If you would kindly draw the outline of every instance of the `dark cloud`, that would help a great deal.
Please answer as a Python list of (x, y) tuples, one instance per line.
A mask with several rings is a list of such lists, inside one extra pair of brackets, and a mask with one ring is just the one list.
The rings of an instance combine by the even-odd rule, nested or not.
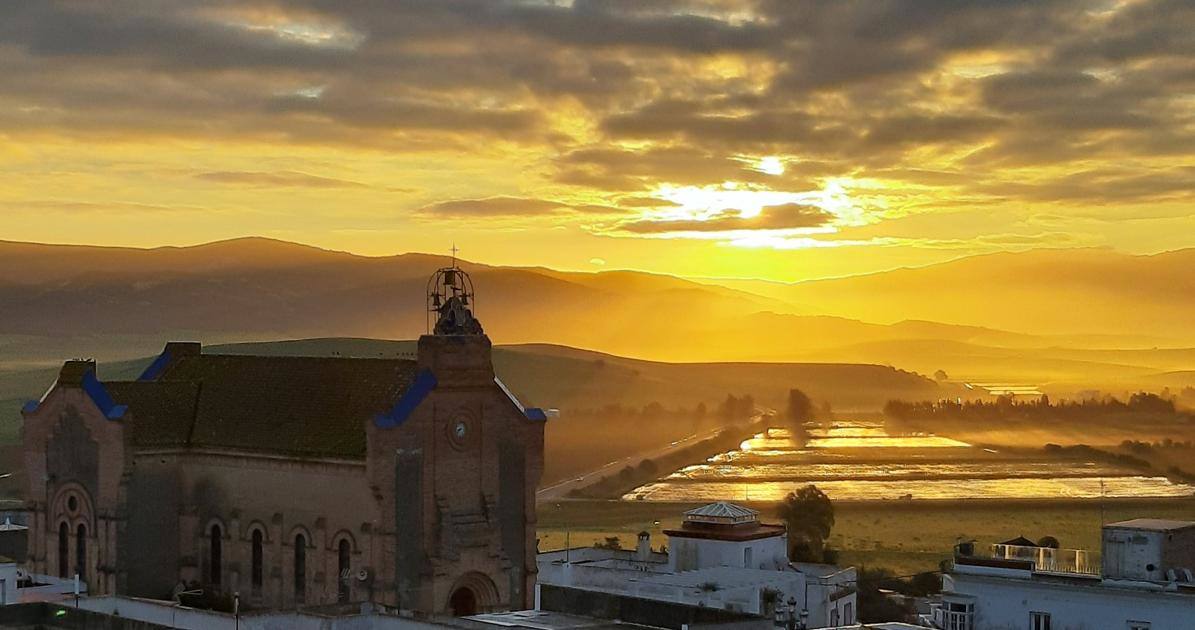
[(587, 173), (595, 177), (624, 178), (639, 185), (663, 182), (678, 184), (701, 184), (735, 179), (739, 180), (752, 178), (755, 174), (741, 162), (730, 157), (687, 147), (664, 147), (637, 151), (614, 148), (591, 148), (572, 151), (559, 158), (556, 162), (562, 169), (561, 173), (564, 178), (579, 172)]
[(677, 205), (670, 201), (653, 197), (635, 196), (625, 196), (618, 199), (618, 205), (625, 208), (650, 208), (673, 207)]
[[(545, 216), (565, 212), (569, 212), (581, 215), (626, 215), (631, 209), (620, 204), (612, 205), (596, 203), (568, 203), (545, 199), (505, 196), (497, 196), (477, 199), (458, 199), (439, 202), (422, 207), (416, 213), (429, 216), (465, 218), (474, 217), (505, 217), (509, 218)], [(665, 201), (659, 205), (667, 205)]]
[(342, 188), (370, 188), (369, 185), (353, 181), (312, 175), (300, 172), (288, 171), (260, 172), (248, 171), (214, 171), (194, 174), (197, 179), (216, 183), (249, 186), (274, 187)]
[[(1195, 121), (1188, 98), (1195, 90), (1195, 8), (1188, 0), (1150, 0), (1104, 5), (1080, 0), (659, 0), (577, 0), (570, 5), (512, 0), (407, 0), (351, 2), (312, 0), (163, 1), (155, 2), (0, 2), (0, 135), (57, 134), (98, 142), (139, 137), (362, 147), (396, 153), (456, 151), (466, 155), (513, 144), (539, 159), (531, 172), (546, 183), (639, 196), (661, 184), (706, 185), (732, 180), (792, 191), (816, 187), (823, 177), (867, 175), (948, 188), (956, 200), (990, 197), (1043, 201), (1098, 198), (1081, 192), (1084, 184), (1111, 200), (1187, 194), (1171, 168), (1195, 161)], [(443, 202), (424, 209), (441, 216), (526, 216), (568, 211), (568, 205), (548, 200), (494, 197)], [(355, 185), (301, 174), (219, 172), (198, 175), (203, 180), (235, 185), (333, 187)], [(1002, 169), (1041, 166), (1058, 175), (1030, 185), (1002, 175)], [(750, 158), (771, 154), (789, 157), (783, 176), (759, 173)]]
[(735, 230), (774, 230), (817, 227), (828, 224), (835, 216), (819, 207), (794, 203), (765, 207), (756, 217), (744, 218), (740, 210), (727, 210), (713, 217), (702, 220), (641, 220), (621, 224), (618, 228), (624, 231), (641, 234), (685, 232), (721, 232)]
[(421, 214), (449, 217), (534, 216), (548, 214), (568, 207), (565, 204), (550, 200), (504, 196), (497, 196), (480, 199), (461, 199), (444, 201), (425, 206), (418, 211)]
[(0, 207), (12, 212), (25, 212), (29, 211), (78, 214), (154, 214), (184, 212), (202, 212), (210, 210), (201, 206), (187, 205), (173, 205), (151, 204), (116, 200), (103, 202), (68, 200), (36, 200), (0, 202)]
[(864, 146), (874, 148), (886, 148), (910, 145), (916, 145), (970, 142), (991, 133), (1005, 124), (1004, 120), (991, 116), (963, 115), (916, 115), (908, 114), (881, 119), (869, 127), (861, 139)]
[(1059, 201), (1083, 203), (1113, 203), (1146, 201), (1172, 198), (1183, 199), (1195, 199), (1195, 166), (1184, 166), (1151, 171), (1106, 169), (1085, 170), (1038, 183), (1004, 182), (987, 184), (978, 188), (985, 190), (988, 194), (1040, 201)]

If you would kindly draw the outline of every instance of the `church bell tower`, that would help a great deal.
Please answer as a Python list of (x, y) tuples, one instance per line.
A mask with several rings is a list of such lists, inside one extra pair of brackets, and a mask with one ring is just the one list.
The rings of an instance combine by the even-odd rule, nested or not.
[(543, 467), (543, 412), (524, 408), (494, 374), (491, 343), (473, 310), (476, 306), (472, 279), (454, 263), (434, 272), (427, 285), (427, 332), (418, 341), (415, 384), (411, 388), (412, 410), (401, 421), (373, 429), (371, 447), (375, 457), (379, 491), (388, 504), (386, 530), (393, 533), (395, 604), (401, 608), (443, 615), (466, 615), (532, 607), (535, 581), (535, 490)]
[(418, 362), (421, 370), (426, 369), (436, 376), (439, 387), (480, 387), (492, 385), (494, 378), (491, 344), (481, 324), (472, 311), (475, 301), (472, 281), (469, 275), (457, 266), (454, 259), (452, 266), (439, 269), (429, 279), (427, 290), (427, 306), (428, 334), (423, 335), (418, 342)]

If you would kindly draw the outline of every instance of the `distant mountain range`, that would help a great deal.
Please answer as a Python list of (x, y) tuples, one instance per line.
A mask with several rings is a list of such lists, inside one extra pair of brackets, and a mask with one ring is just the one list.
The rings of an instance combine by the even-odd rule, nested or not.
[[(1195, 367), (1195, 354), (1180, 348), (1194, 344), (1195, 249), (1135, 257), (1106, 250), (1043, 250), (972, 257), (926, 267), (793, 284), (752, 281), (693, 280), (632, 271), (584, 273), (463, 263), (477, 287), (476, 312), (496, 343), (548, 343), (661, 361), (804, 361), (890, 364), (928, 374), (940, 368), (958, 378), (1118, 384), (1186, 373)], [(425, 284), (432, 270), (450, 263), (446, 257), (416, 254), (372, 258), (261, 238), (247, 238), (182, 248), (135, 249), (0, 242), (0, 369), (30, 368), (83, 354), (123, 360), (151, 354), (169, 337), (217, 342), (323, 337), (413, 338), (425, 331)], [(1185, 383), (1183, 375), (1165, 382)]]
[(1000, 253), (969, 257), (930, 266), (792, 284), (730, 281), (723, 284), (784, 301), (814, 305), (823, 312), (880, 323), (915, 319), (1020, 331), (1041, 335), (1059, 335), (1083, 343), (1122, 344), (1126, 337), (1141, 342), (1191, 342), (1195, 337), (1195, 324), (1189, 314), (1195, 306), (1195, 248), (1150, 255), (1129, 255), (1105, 249), (1039, 249), (1016, 253)]

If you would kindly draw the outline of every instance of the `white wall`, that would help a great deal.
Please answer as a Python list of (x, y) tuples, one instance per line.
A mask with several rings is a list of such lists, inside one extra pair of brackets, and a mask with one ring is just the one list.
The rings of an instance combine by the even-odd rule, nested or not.
[(19, 600), (17, 590), (17, 585), (18, 573), (16, 563), (0, 563), (0, 605), (16, 604)]
[[(796, 565), (805, 571), (745, 569), (741, 567), (716, 567), (678, 574), (604, 565), (599, 559), (602, 549), (591, 552), (574, 550), (567, 564), (559, 551), (539, 555), (539, 584), (553, 585), (618, 594), (634, 597), (757, 614), (768, 614), (762, 607), (764, 589), (778, 590), (781, 601), (796, 600), (798, 609), (807, 608), (810, 614), (810, 623), (815, 627), (828, 625), (832, 618), (831, 611), (838, 610), (838, 621), (856, 618), (858, 613), (854, 591), (833, 600), (832, 595), (855, 587), (856, 573), (852, 567), (841, 571), (826, 565)], [(717, 584), (717, 590), (703, 590), (702, 584)]]
[(1164, 532), (1137, 530), (1105, 527), (1102, 534), (1103, 574), (1112, 577), (1145, 580), (1165, 580), (1165, 572), (1162, 566), (1162, 551)]
[[(672, 536), (669, 540), (670, 571), (677, 572), (712, 567), (730, 567), (760, 569), (773, 569), (787, 565), (787, 550), (786, 537), (784, 535), (748, 541), (725, 541)], [(750, 549), (751, 566), (747, 566), (745, 562), (747, 548)]]
[(1195, 594), (1111, 587), (1094, 580), (1089, 585), (957, 574), (944, 577), (944, 591), (975, 596), (974, 630), (1022, 630), (1030, 628), (1030, 612), (1045, 612), (1051, 614), (1051, 630), (1125, 630), (1129, 620), (1150, 622), (1152, 630), (1177, 630), (1195, 628)]

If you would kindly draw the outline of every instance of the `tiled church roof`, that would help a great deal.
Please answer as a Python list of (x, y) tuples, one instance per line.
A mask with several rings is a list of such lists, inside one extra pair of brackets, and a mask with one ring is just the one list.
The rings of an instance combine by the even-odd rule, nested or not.
[(296, 456), (363, 459), (366, 451), (366, 422), (391, 408), (416, 377), (416, 363), (410, 360), (345, 358), (212, 355), (194, 353), (176, 357), (148, 380), (104, 383), (116, 403), (127, 405), (132, 414), (134, 443), (141, 448), (181, 446), (259, 451)]

